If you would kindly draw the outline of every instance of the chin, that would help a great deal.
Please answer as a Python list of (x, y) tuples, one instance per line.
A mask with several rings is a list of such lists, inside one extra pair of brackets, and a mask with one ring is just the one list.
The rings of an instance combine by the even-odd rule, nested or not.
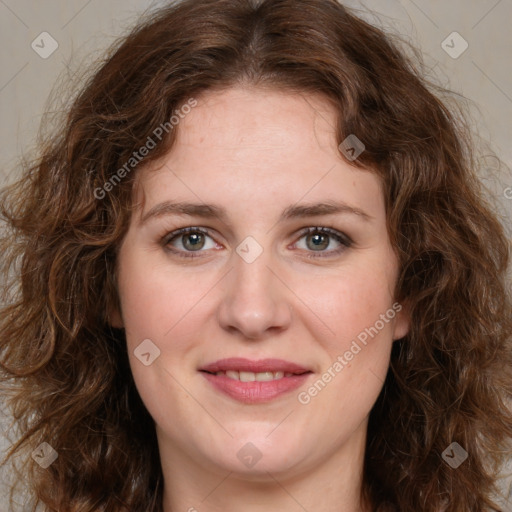
[[(252, 435), (242, 436), (230, 439), (229, 443), (218, 447), (216, 454), (212, 453), (207, 455), (215, 465), (231, 472), (242, 475), (246, 478), (264, 481), (269, 479), (268, 472), (273, 475), (298, 473), (302, 464), (306, 458), (304, 443), (298, 440), (293, 436), (280, 435), (272, 439), (272, 435), (268, 438), (268, 432), (259, 430)], [(312, 451), (315, 448), (313, 442)]]

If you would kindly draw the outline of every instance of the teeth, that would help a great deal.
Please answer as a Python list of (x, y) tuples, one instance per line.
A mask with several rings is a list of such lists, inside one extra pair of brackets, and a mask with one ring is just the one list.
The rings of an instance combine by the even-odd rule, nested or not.
[(242, 371), (234, 371), (230, 370), (225, 372), (223, 371), (216, 372), (216, 376), (222, 376), (224, 375), (230, 379), (239, 380), (242, 382), (247, 382), (260, 381), (260, 382), (276, 380), (294, 375), (295, 374), (289, 372), (285, 373), (281, 371), (275, 372), (258, 372), (258, 373)]
[(276, 377), (273, 372), (262, 372), (254, 374), (256, 379), (254, 380), (259, 381), (269, 381), (280, 378), (279, 376)]
[(256, 374), (252, 372), (239, 371), (239, 380), (242, 382), (251, 382), (256, 380)]

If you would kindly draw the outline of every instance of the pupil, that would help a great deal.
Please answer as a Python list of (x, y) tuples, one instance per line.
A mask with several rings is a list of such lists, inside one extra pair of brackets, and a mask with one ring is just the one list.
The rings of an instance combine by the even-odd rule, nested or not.
[[(321, 248), (323, 249), (327, 247), (328, 245), (327, 236), (326, 236), (322, 234), (317, 234), (312, 236), (314, 246), (317, 248)], [(322, 242), (323, 239), (323, 244)]]
[[(185, 247), (190, 246), (187, 248), (197, 249), (200, 244), (201, 244), (202, 240), (202, 235), (198, 234), (190, 234), (185, 237), (186, 244), (185, 242)], [(194, 240), (191, 243), (190, 242), (189, 244), (190, 240)]]

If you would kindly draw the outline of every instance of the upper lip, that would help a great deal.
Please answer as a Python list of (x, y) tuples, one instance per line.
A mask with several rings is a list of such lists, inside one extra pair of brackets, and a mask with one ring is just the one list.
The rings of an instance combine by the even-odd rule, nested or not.
[(200, 371), (205, 371), (210, 373), (214, 373), (222, 371), (241, 371), (257, 373), (264, 372), (280, 372), (300, 374), (309, 372), (311, 371), (295, 363), (279, 359), (273, 359), (251, 360), (243, 358), (228, 358), (216, 361), (200, 368)]

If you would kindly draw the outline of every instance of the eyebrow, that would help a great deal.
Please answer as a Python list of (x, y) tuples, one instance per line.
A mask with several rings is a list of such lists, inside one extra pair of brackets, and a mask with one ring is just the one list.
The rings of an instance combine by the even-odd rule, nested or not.
[[(228, 218), (227, 212), (223, 207), (212, 204), (204, 204), (194, 203), (165, 201), (154, 206), (142, 217), (141, 224), (145, 224), (151, 219), (171, 215), (183, 215), (217, 219), (226, 223)], [(293, 205), (286, 208), (281, 214), (280, 221), (293, 219), (338, 214), (349, 214), (359, 217), (365, 221), (369, 221), (375, 218), (359, 208), (347, 204), (343, 202), (331, 201), (325, 202)]]

